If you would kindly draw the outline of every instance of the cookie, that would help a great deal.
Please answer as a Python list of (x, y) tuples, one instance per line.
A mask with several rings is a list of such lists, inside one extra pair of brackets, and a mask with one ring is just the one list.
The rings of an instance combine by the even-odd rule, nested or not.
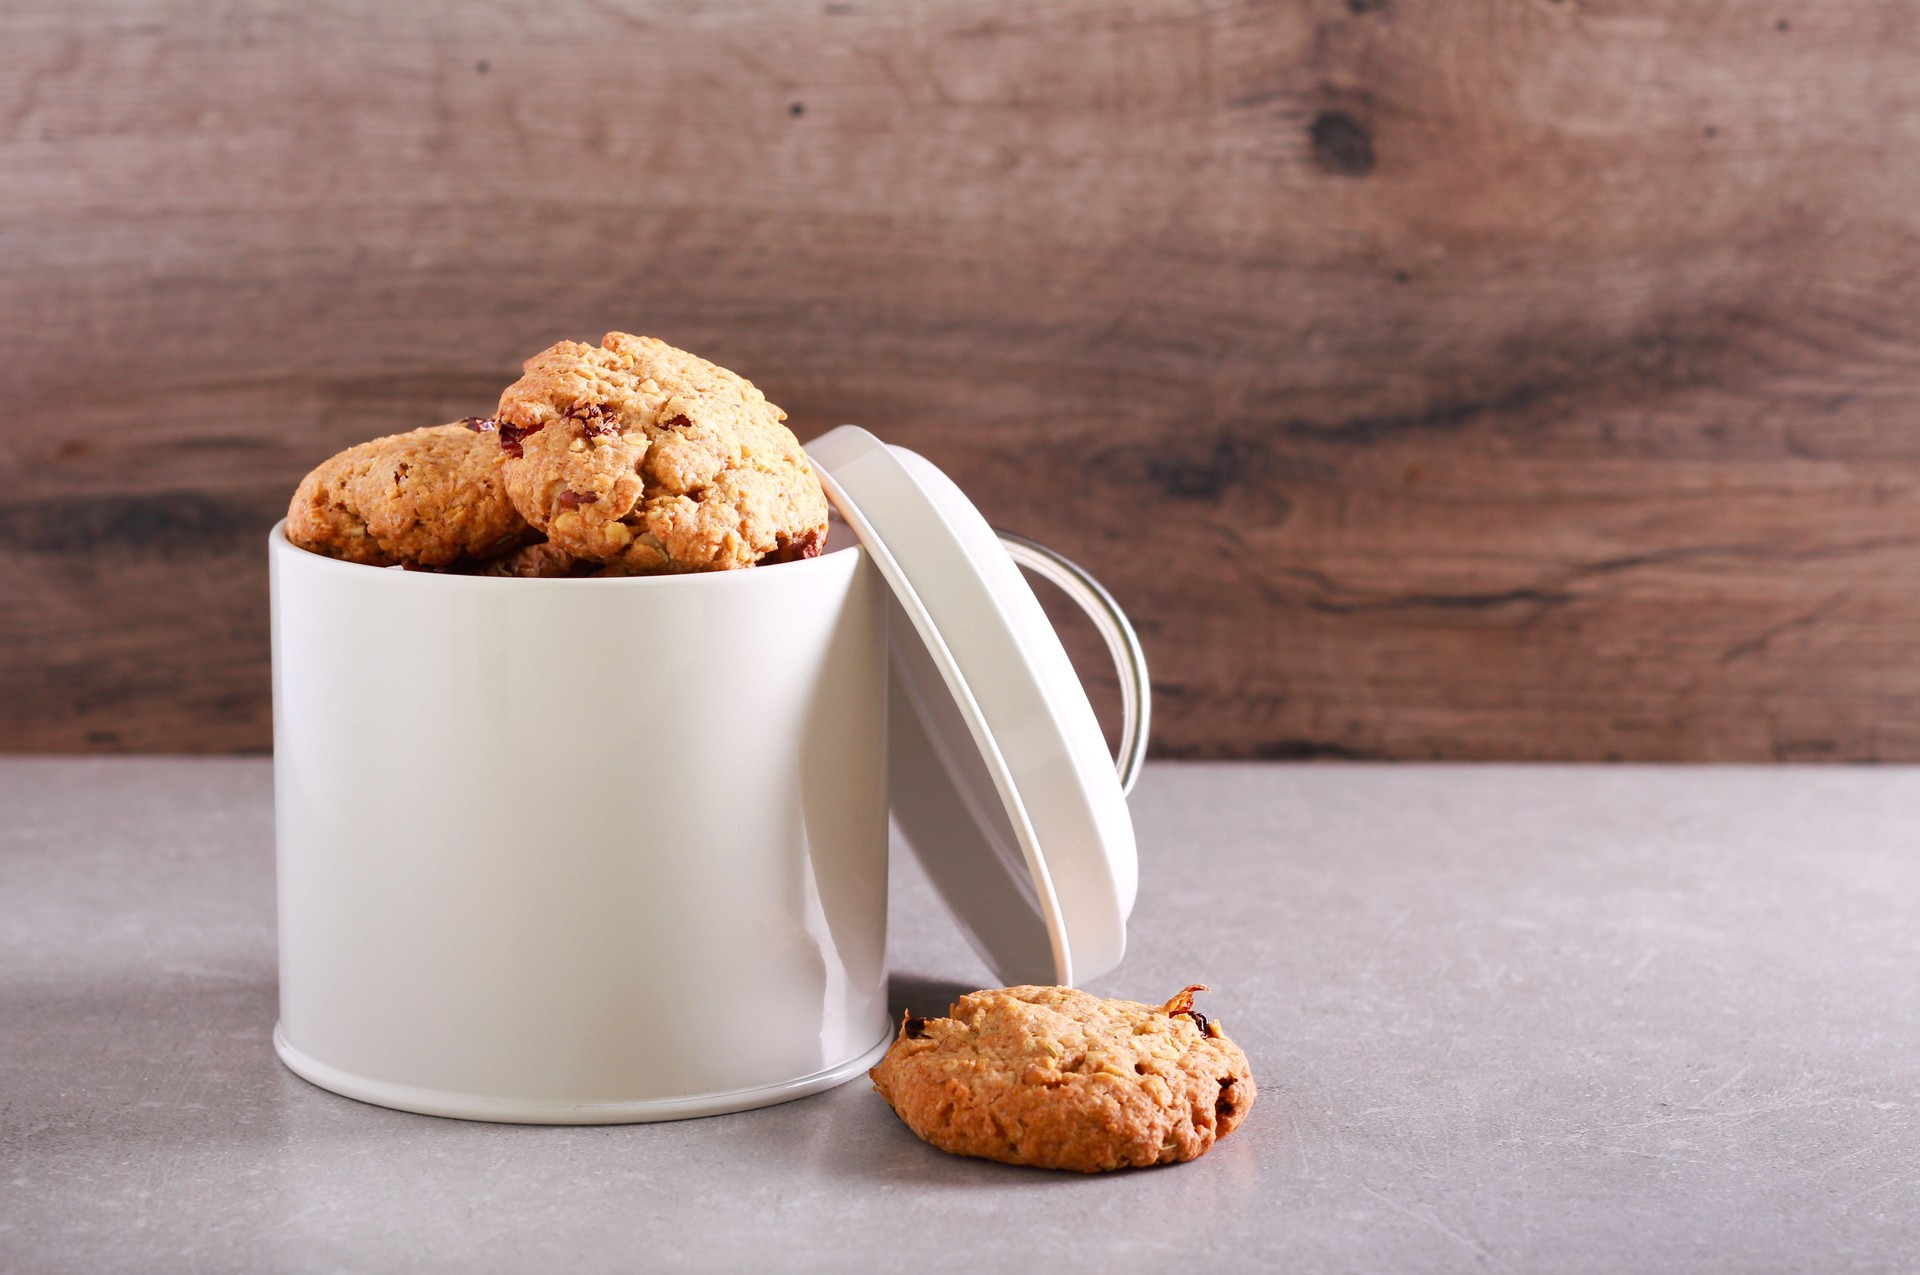
[(823, 491), (782, 412), (746, 379), (654, 338), (614, 332), (597, 347), (564, 341), (526, 361), (523, 376), (503, 393), (496, 417), (506, 491), (522, 516), (563, 551), (627, 574), (719, 570), (814, 556), (826, 540), (827, 506)]
[(946, 1018), (906, 1018), (896, 1041), (869, 1075), (880, 1093), (915, 1134), (943, 1151), (1022, 1165), (1088, 1172), (1192, 1160), (1240, 1125), (1253, 1105), (1257, 1091), (1244, 1053), (1191, 1006), (1195, 984), (1162, 1006), (1099, 998), (1068, 987), (1021, 986), (963, 995)]
[(645, 573), (629, 570), (620, 563), (604, 564), (578, 558), (550, 542), (542, 541), (490, 559), (464, 562), (450, 569), (454, 573), (490, 577), (545, 578), (623, 578)]
[(483, 558), (512, 549), (529, 537), (529, 528), (508, 497), (500, 476), (498, 446), (490, 433), (478, 432), (465, 423), (454, 423), (371, 440), (340, 452), (310, 472), (298, 487), (288, 511), (286, 535), (297, 546), (332, 557), (377, 566), (443, 567), (465, 558)]
[(585, 576), (592, 573), (596, 564), (584, 562), (549, 542), (542, 542), (524, 546), (503, 555), (471, 564), (462, 573), (487, 577), (562, 578)]

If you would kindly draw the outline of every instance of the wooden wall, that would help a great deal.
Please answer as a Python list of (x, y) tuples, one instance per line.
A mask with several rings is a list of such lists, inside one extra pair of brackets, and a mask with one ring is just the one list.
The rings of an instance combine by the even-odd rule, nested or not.
[(214, 4), (205, 0), (15, 0), (0, 15), (0, 748), (201, 751), (265, 748), (270, 736), (263, 538), (303, 471), (336, 448), (373, 435), (486, 411), (525, 354), (621, 327), (661, 335), (745, 372), (789, 410), (802, 437), (853, 419), (946, 465), (993, 517), (1082, 557), (1138, 616), (1158, 673), (1161, 756), (1920, 760), (1920, 7), (1902, 0), (1415, 0), (940, 2)]

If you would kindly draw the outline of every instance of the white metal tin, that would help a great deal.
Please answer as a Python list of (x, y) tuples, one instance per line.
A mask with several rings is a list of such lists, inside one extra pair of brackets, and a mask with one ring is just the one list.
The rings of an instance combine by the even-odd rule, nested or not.
[(285, 1064), (314, 1083), (361, 1100), (431, 1114), (528, 1123), (614, 1123), (705, 1115), (780, 1102), (842, 1082), (869, 1066), (886, 1047), (886, 593), (865, 552), (851, 545), (809, 561), (739, 572), (616, 580), (492, 579), (384, 570), (337, 562), (293, 547), (277, 526), (270, 537), (281, 994), (276, 1045)]

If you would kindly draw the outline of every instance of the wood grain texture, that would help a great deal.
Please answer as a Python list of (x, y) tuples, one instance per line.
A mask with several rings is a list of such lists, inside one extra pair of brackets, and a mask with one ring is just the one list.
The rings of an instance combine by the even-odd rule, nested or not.
[(41, 0), (0, 10), (0, 601), (0, 748), (255, 750), (269, 741), (263, 536), (307, 467), (353, 440), (487, 410), (522, 358), (554, 340), (622, 328), (660, 335), (743, 371), (790, 411), (801, 437), (854, 419), (946, 466), (995, 520), (1061, 546), (1106, 579), (1139, 621), (1156, 669), (1161, 756), (1920, 760), (1920, 9), (1903, 1), (1636, 0), (986, 3), (333, 5)]

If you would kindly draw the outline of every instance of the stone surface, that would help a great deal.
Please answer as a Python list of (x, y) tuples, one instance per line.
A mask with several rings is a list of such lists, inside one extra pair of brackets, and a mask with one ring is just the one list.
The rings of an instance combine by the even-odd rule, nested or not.
[[(318, 1091), (279, 1067), (268, 1041), (275, 1010), (269, 766), (265, 761), (0, 761), (0, 1270), (39, 1271), (914, 1269), (1661, 1271), (1910, 1269), (1920, 1227), (1920, 773), (1901, 770), (1154, 766), (1135, 795), (1144, 880), (1127, 963), (1092, 991), (1155, 999), (1192, 980), (1252, 1059), (1262, 1092), (1248, 1124), (1200, 1162), (1088, 1179), (950, 1158), (918, 1143), (863, 1083), (769, 1110), (676, 1124), (580, 1129), (476, 1125), (389, 1112)], [(894, 883), (895, 1000), (928, 1011), (987, 977), (908, 864)]]

